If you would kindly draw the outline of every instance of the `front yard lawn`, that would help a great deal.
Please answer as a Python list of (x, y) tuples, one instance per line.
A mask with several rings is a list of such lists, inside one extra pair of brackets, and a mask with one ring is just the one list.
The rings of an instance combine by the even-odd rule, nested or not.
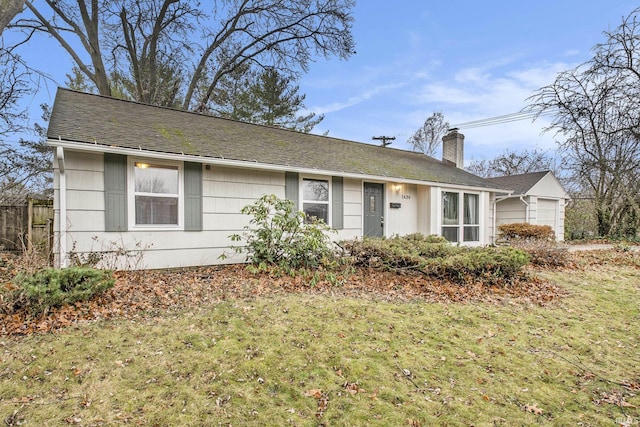
[(240, 266), (165, 272), (120, 273), (115, 287), (93, 302), (64, 308), (36, 320), (2, 317), (3, 335), (0, 339), (0, 419), (7, 425), (243, 425), (349, 426), (566, 425), (637, 425), (640, 421), (640, 264), (637, 253), (608, 252), (575, 255), (571, 269), (529, 272), (533, 279), (498, 288), (429, 281), (410, 276), (357, 269), (341, 278), (342, 285), (320, 280), (311, 287), (308, 278), (253, 275)]

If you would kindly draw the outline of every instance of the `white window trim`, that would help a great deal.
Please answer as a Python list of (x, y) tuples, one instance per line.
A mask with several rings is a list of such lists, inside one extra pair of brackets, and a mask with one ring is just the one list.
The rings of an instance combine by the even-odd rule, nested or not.
[[(138, 231), (142, 230), (147, 231), (184, 230), (184, 176), (183, 163), (161, 160), (145, 158), (135, 158), (128, 156), (127, 181), (127, 203), (129, 231)], [(140, 225), (135, 223), (135, 182), (134, 178), (135, 174), (135, 162), (147, 163), (177, 167), (178, 171), (178, 224), (158, 225)]]
[[(458, 242), (453, 242), (451, 243), (469, 246), (481, 246), (484, 241), (484, 218), (485, 220), (484, 198), (485, 192), (471, 191), (462, 189), (438, 188), (437, 195), (438, 206), (437, 215), (437, 234), (442, 236), (442, 227), (457, 227), (458, 231)], [(464, 241), (464, 194), (478, 195), (478, 225), (479, 229), (478, 236), (478, 241)], [(458, 225), (443, 225), (443, 215), (442, 194), (446, 192), (456, 193), (458, 194), (459, 212)], [(471, 224), (470, 224), (467, 226), (476, 226)]]
[[(310, 203), (327, 204), (328, 208), (327, 207), (328, 226), (332, 228), (332, 208), (333, 204), (332, 195), (332, 177), (330, 176), (299, 175), (299, 196), (300, 201), (299, 210), (304, 213), (304, 202)], [(328, 182), (328, 202), (309, 200), (304, 199), (304, 179), (311, 180), (322, 180)]]

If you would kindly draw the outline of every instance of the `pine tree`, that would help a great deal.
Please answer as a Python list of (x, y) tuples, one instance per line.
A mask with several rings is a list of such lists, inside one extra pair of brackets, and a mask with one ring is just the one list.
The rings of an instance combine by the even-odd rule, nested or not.
[(274, 69), (266, 69), (255, 78), (254, 82), (245, 90), (240, 91), (235, 99), (234, 107), (228, 117), (239, 120), (254, 123), (285, 128), (308, 133), (319, 123), (323, 120), (324, 116), (313, 113), (298, 115), (299, 111), (305, 109), (304, 102), (306, 95), (299, 95), (299, 85), (292, 85), (292, 78), (283, 76)]

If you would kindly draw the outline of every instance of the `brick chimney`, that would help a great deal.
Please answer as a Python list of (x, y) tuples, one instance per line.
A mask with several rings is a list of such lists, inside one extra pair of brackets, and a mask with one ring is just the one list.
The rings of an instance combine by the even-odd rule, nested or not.
[(464, 168), (464, 135), (458, 132), (457, 127), (449, 130), (447, 134), (442, 137), (443, 145), (443, 162), (456, 166), (458, 168)]

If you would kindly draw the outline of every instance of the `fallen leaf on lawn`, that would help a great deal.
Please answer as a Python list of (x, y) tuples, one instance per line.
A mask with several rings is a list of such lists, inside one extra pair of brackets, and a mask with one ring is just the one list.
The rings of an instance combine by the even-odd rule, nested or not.
[(329, 400), (327, 395), (325, 394), (321, 394), (321, 396), (318, 400), (318, 408), (316, 413), (316, 417), (318, 418), (322, 418), (328, 406)]
[(606, 403), (615, 405), (621, 407), (636, 408), (636, 406), (625, 401), (623, 396), (614, 394), (611, 394), (604, 392), (601, 395), (601, 399), (596, 399), (595, 402), (597, 404), (602, 403)]
[(536, 415), (542, 415), (544, 411), (543, 409), (537, 407), (537, 404), (530, 405), (526, 404), (528, 405), (524, 405), (524, 410), (528, 412), (530, 412)]
[(322, 396), (322, 390), (320, 389), (310, 389), (305, 392), (305, 396), (309, 397), (313, 397), (317, 399), (321, 398)]
[(352, 394), (356, 394), (359, 392), (365, 392), (365, 390), (360, 388), (358, 384), (356, 383), (352, 383), (346, 382), (342, 385), (346, 390), (348, 392)]

